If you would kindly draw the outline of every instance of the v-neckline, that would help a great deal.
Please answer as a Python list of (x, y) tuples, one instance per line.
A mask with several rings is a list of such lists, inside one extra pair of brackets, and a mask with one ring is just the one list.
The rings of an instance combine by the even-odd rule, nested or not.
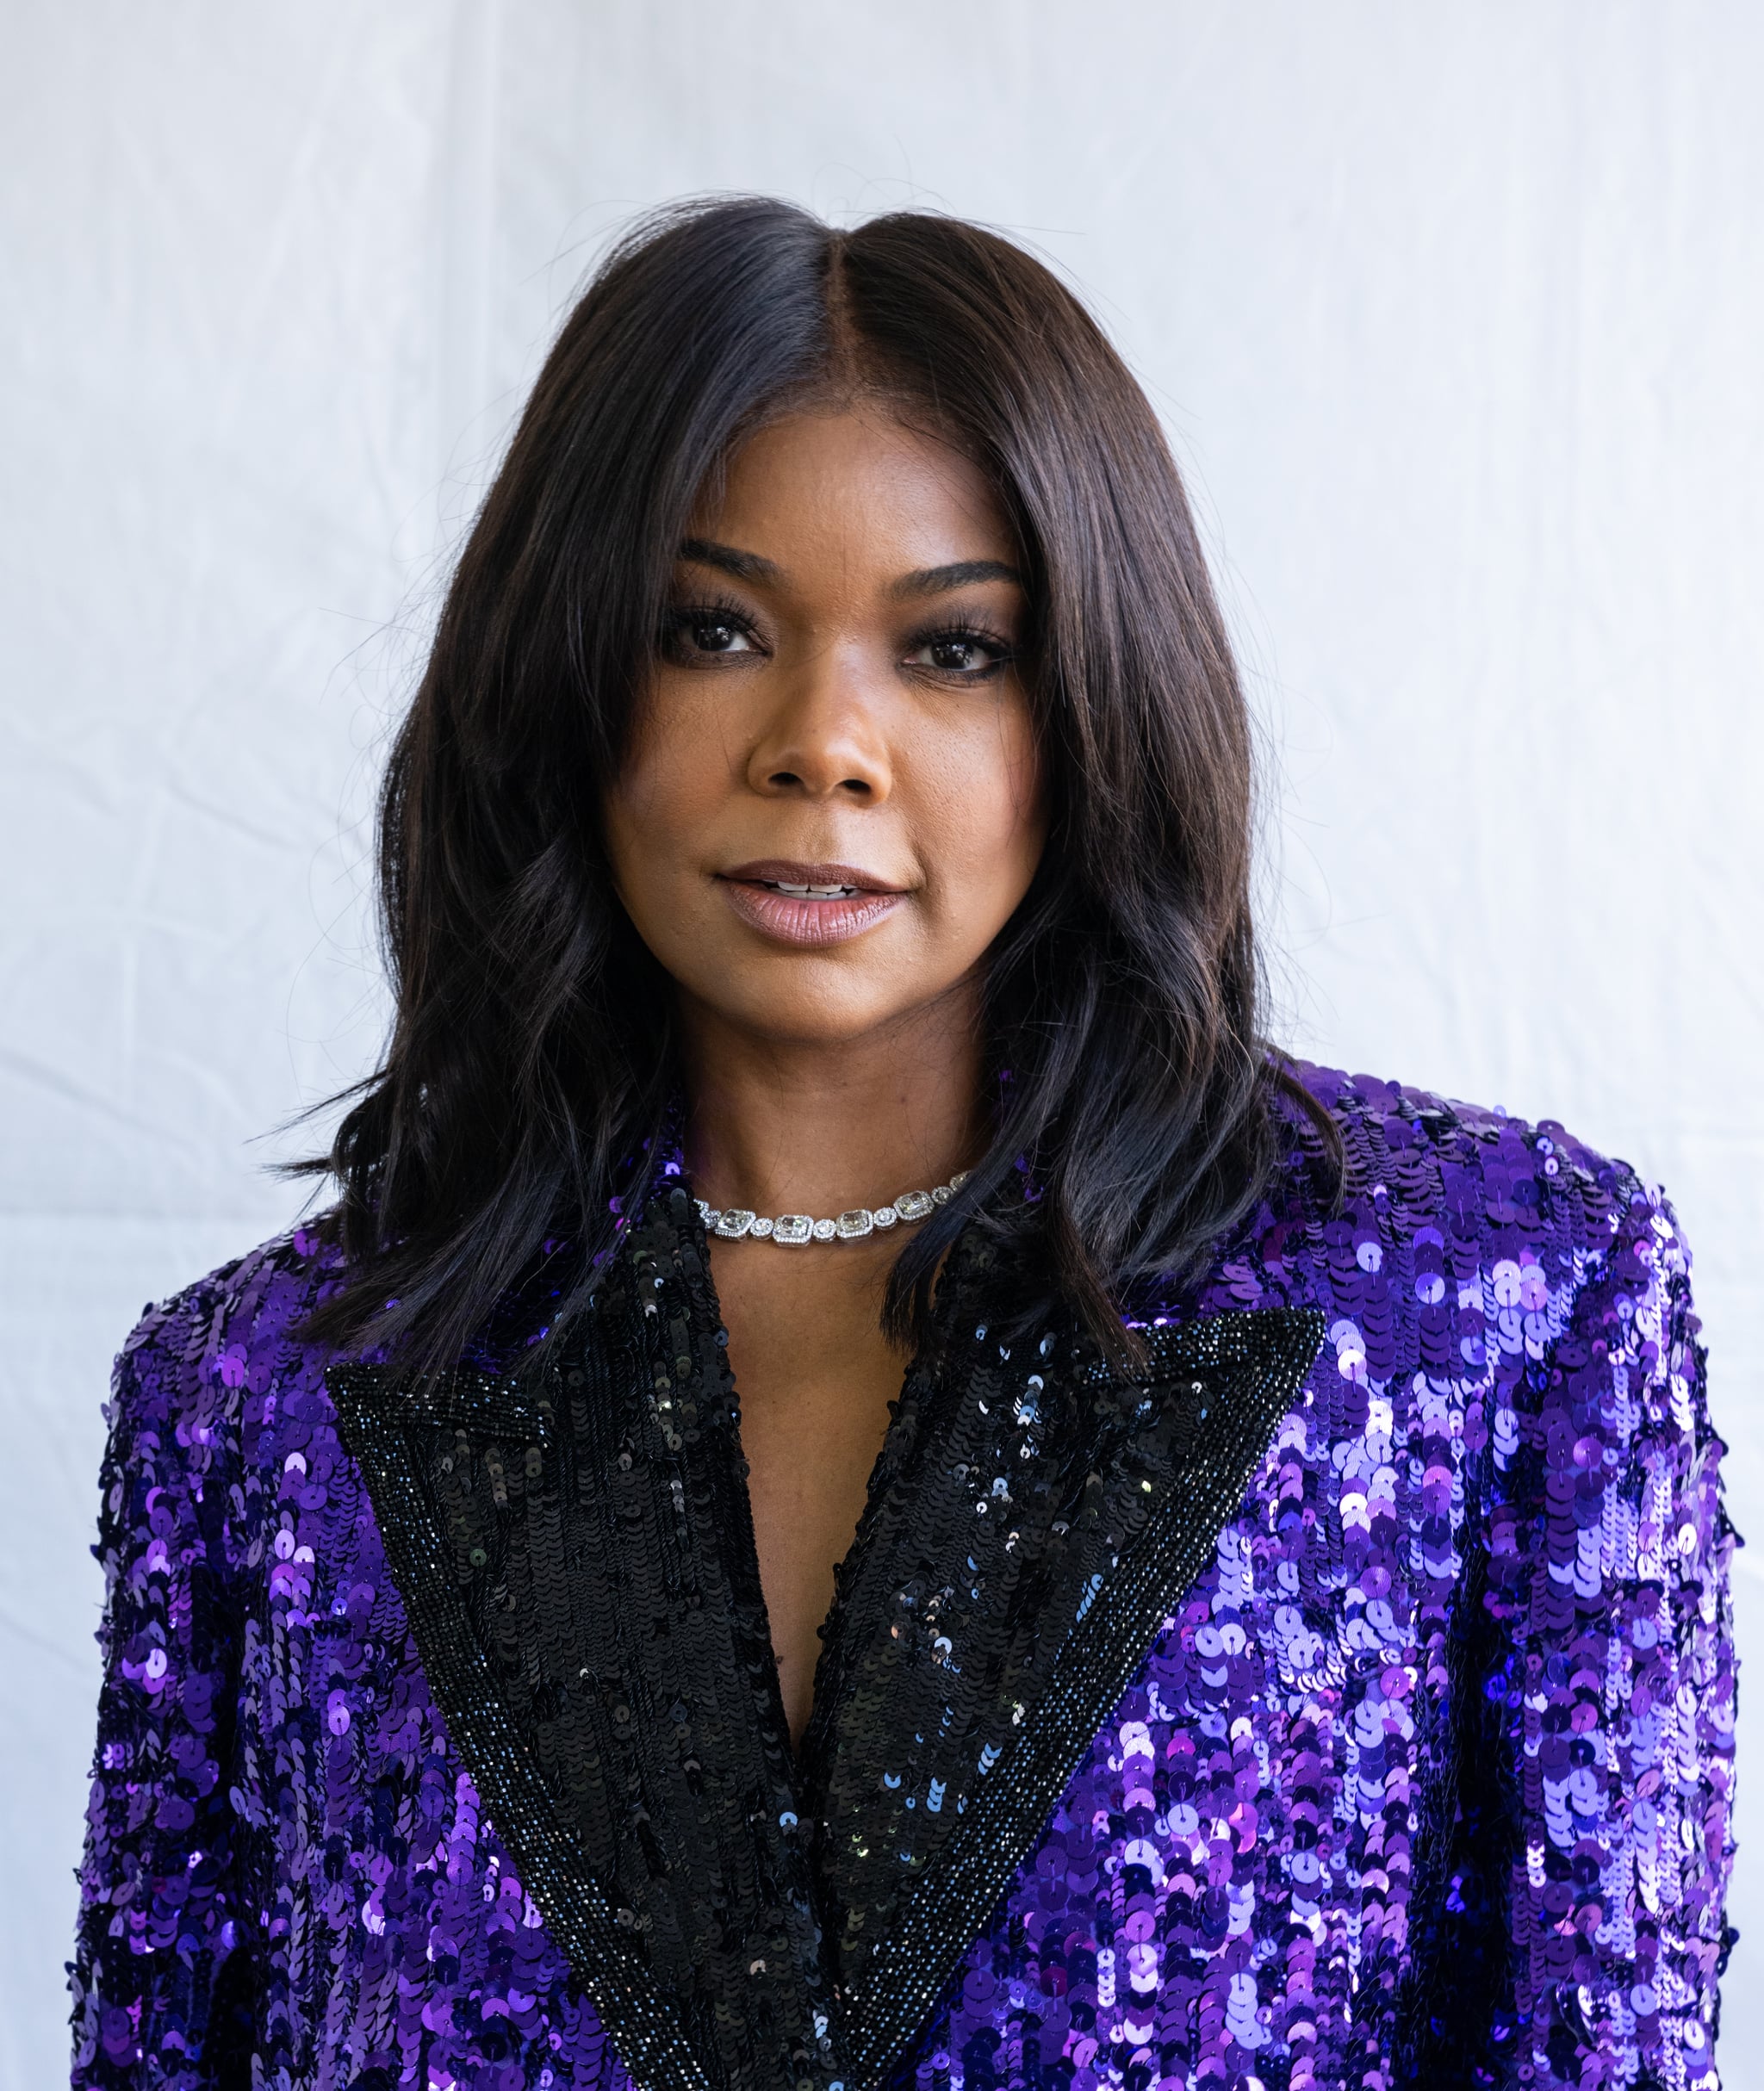
[[(820, 1623), (809, 1716), (799, 1740), (792, 1739), (782, 1694), (781, 1667), (761, 1573), (743, 1434), (741, 1382), (730, 1343), (711, 1253), (711, 1238), (695, 1200), (693, 1217), (703, 1242), (702, 1307), (724, 1352), (732, 1402), (731, 1442), (735, 1457), (735, 1482), (743, 1509), (734, 1539), (736, 1553), (730, 1572), (747, 1590), (763, 1624), (773, 1657), (772, 1692), (765, 1715), (791, 1766), (792, 1783), (800, 1801), (807, 1804), (818, 1787), (817, 1774), (835, 1740), (836, 1713), (833, 1693), (826, 1689), (837, 1662), (836, 1645), (843, 1617), (842, 1593), (854, 1576), (897, 1463), (890, 1455), (902, 1426), (911, 1430), (938, 1391), (936, 1361), (946, 1347), (965, 1241), (961, 1237), (945, 1258), (934, 1296), (929, 1339), (916, 1349), (904, 1367), (900, 1391), (890, 1403), (888, 1427), (884, 1432), (866, 1477), (863, 1503), (845, 1552), (833, 1567), (834, 1592)], [(672, 1181), (690, 1195), (690, 1182), (683, 1174)], [(806, 1805), (798, 1810), (804, 1821), (812, 1819)]]
[(760, 1575), (733, 1390), (702, 1221), (677, 1176), (636, 1215), (594, 1310), (531, 1377), (463, 1368), (428, 1381), (361, 1365), (326, 1375), (447, 1731), (542, 1913), (633, 2074), (672, 2091), (869, 2091), (910, 2043), (1213, 1544), (1322, 1341), (1317, 1314), (1270, 1309), (1148, 1331), (1148, 1371), (1123, 1380), (1060, 1319), (1016, 1344), (988, 1333), (991, 1245), (972, 1228), (953, 1250), (934, 1313), (934, 1339), (909, 1366), (829, 1611), (801, 1753), (792, 1749)]

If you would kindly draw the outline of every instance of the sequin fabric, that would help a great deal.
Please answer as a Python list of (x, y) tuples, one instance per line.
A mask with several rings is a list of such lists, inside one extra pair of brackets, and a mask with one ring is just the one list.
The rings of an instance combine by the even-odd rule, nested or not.
[(741, 1461), (737, 1391), (729, 1369), (702, 1222), (685, 1190), (664, 1176), (608, 1270), (593, 1312), (531, 1377), (475, 1364), (430, 1378), (356, 1364), (327, 1374), (449, 1734), (554, 1937), (626, 2062), (655, 2091), (753, 2091), (876, 2082), (910, 2044), (971, 1937), (990, 1914), (1171, 1605), (1183, 1596), (1324, 1339), (1315, 1311), (1268, 1308), (1147, 1332), (1143, 1368), (1120, 1375), (1069, 1327), (1004, 1343), (978, 1319), (998, 1292), (996, 1245), (970, 1230), (941, 1274), (934, 1337), (906, 1378), (825, 1631), (811, 1726), (797, 1767), (778, 1690)]
[[(1267, 1308), (1320, 1313), (1325, 1346), (1177, 1602), (1148, 1625), (1120, 1603), (1125, 1691), (1084, 1735), (1052, 1809), (1022, 1810), (1017, 1860), (885, 2082), (915, 2087), (1492, 2084), (1712, 2086), (1716, 1981), (1725, 1954), (1734, 1677), (1725, 1579), (1730, 1550), (1684, 1244), (1668, 1205), (1552, 1126), (1532, 1128), (1364, 1078), (1305, 1070), (1341, 1127), (1351, 1168), (1345, 1205), (1331, 1213), (1299, 1126), (1275, 1192), (1196, 1286), (1134, 1310), (1150, 1331)], [(632, 2082), (463, 1760), (419, 1657), (362, 1469), (343, 1446), (324, 1367), (290, 1332), (332, 1273), (316, 1241), (298, 1234), (217, 1274), (146, 1319), (118, 1362), (98, 1547), (111, 1585), (74, 1990), (75, 2086), (623, 2088)]]

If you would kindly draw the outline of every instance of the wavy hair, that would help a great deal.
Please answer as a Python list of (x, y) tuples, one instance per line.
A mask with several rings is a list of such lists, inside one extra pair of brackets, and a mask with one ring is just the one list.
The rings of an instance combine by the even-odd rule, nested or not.
[[(923, 1337), (939, 1260), (971, 1219), (1009, 1237), (1028, 1300), (1060, 1294), (1101, 1343), (1121, 1350), (1122, 1302), (1187, 1270), (1256, 1203), (1276, 1153), (1271, 1090), (1301, 1091), (1259, 1034), (1260, 976), (1251, 913), (1252, 734), (1243, 695), (1177, 467), (1146, 399), (1085, 308), (1040, 262), (993, 233), (943, 215), (904, 211), (841, 231), (783, 202), (753, 197), (676, 206), (641, 223), (597, 272), (551, 351), (454, 571), (425, 672), (392, 749), (379, 810), (379, 891), (396, 1012), (382, 1065), (353, 1091), (328, 1156), (295, 1165), (341, 1186), (329, 1223), (345, 1253), (345, 1279), (314, 1315), (311, 1334), (342, 1346), (384, 1345), (426, 1366), (455, 1359), (538, 1274), (553, 1328), (581, 1309), (680, 1085), (671, 989), (615, 897), (599, 819), (656, 648), (675, 552), (700, 491), (747, 431), (817, 390), (861, 386), (978, 462), (1019, 538), (1032, 607), (1025, 670), (1051, 792), (1049, 843), (1029, 892), (988, 955), (983, 1004), (997, 1098), (990, 1146), (961, 1194), (910, 1238), (894, 1267), (883, 1319), (898, 1341)], [(998, 1196), (1022, 1170), (1032, 1194)]]

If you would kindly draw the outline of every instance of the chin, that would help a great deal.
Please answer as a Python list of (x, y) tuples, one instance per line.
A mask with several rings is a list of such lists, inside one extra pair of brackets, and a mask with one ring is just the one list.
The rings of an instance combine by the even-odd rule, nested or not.
[(900, 955), (852, 945), (822, 952), (735, 952), (697, 954), (698, 964), (669, 969), (711, 1024), (786, 1048), (846, 1048), (898, 1033), (977, 978), (977, 959), (936, 965), (900, 963)]
[(920, 1004), (904, 1007), (813, 997), (781, 998), (716, 1007), (716, 1014), (731, 1027), (787, 1047), (853, 1046), (910, 1018)]

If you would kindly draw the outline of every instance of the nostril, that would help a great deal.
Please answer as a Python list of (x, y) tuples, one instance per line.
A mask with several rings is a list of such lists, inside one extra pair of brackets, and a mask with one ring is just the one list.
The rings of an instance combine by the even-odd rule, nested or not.
[(856, 796), (866, 797), (871, 796), (872, 787), (866, 780), (857, 779), (848, 779), (842, 781), (840, 788)]

